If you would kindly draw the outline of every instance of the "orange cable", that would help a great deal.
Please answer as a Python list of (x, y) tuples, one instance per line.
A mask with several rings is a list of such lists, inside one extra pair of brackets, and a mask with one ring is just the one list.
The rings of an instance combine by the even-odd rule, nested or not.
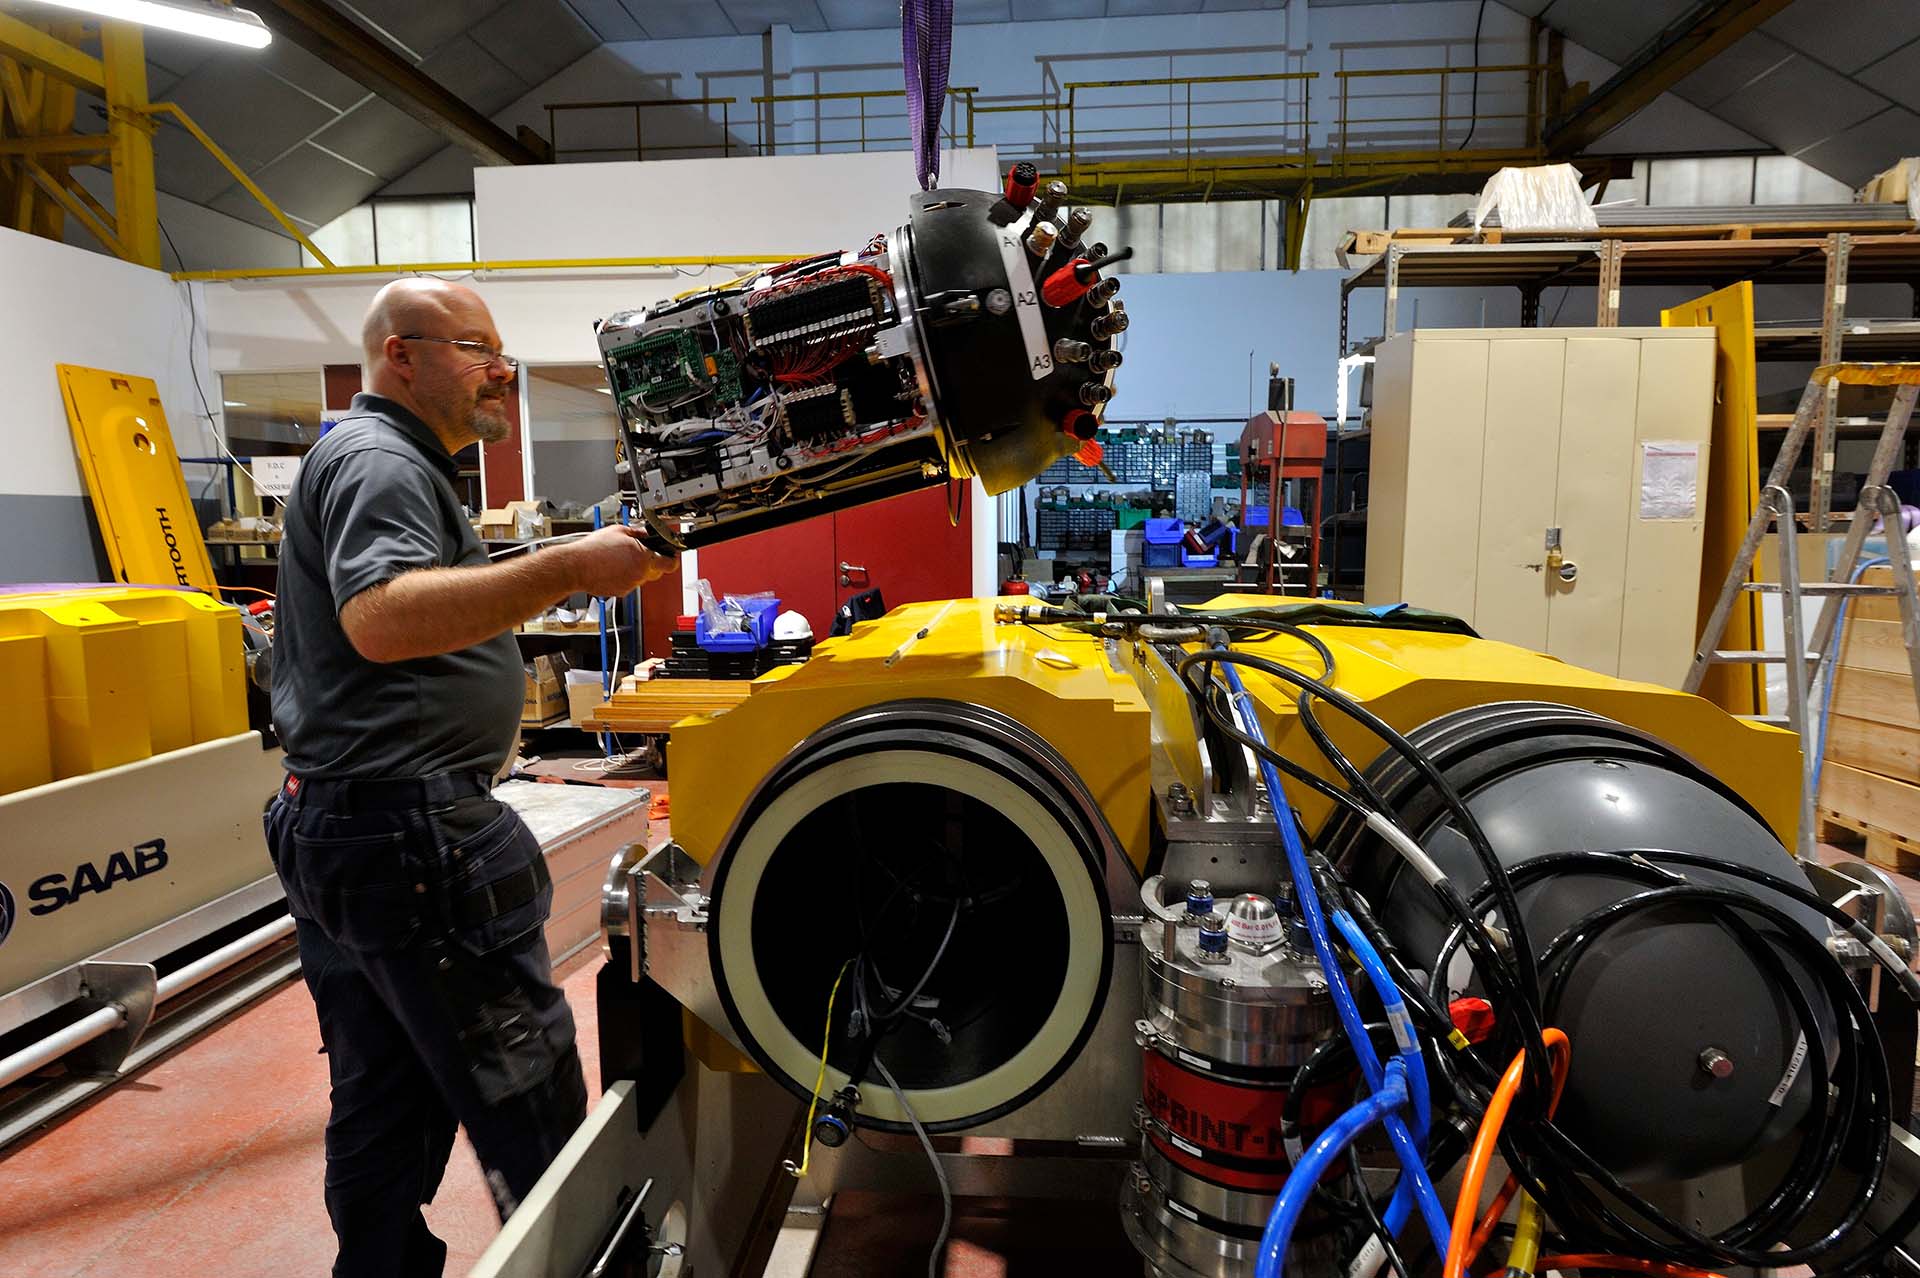
[(1541, 1257), (1537, 1264), (1537, 1272), (1559, 1269), (1624, 1271), (1653, 1275), (1659, 1278), (1724, 1278), (1719, 1274), (1706, 1270), (1657, 1261), (1625, 1256), (1594, 1254), (1567, 1254)]
[[(1513, 1099), (1521, 1087), (1525, 1072), (1525, 1051), (1520, 1052), (1505, 1071), (1487, 1107), (1473, 1145), (1458, 1196), (1443, 1278), (1461, 1278), (1485, 1241), (1484, 1235), (1475, 1243), (1474, 1214), (1499, 1135)], [(1547, 1112), (1554, 1112), (1563, 1089), (1570, 1052), (1568, 1038), (1562, 1031), (1550, 1027), (1543, 1030), (1542, 1040), (1553, 1056), (1554, 1092)], [(1517, 1182), (1511, 1175), (1503, 1189), (1499, 1209), (1503, 1212)], [(1491, 1235), (1491, 1224), (1481, 1226), (1485, 1235)]]

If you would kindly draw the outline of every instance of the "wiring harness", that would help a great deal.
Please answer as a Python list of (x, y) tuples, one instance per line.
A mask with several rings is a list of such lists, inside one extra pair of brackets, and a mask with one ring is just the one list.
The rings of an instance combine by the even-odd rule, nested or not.
[[(1550, 852), (1511, 867), (1501, 860), (1462, 795), (1432, 757), (1335, 686), (1335, 656), (1322, 639), (1272, 610), (1226, 613), (1155, 612), (1118, 600), (1117, 611), (1094, 615), (1037, 607), (1004, 610), (1001, 621), (1075, 625), (1162, 643), (1212, 731), (1252, 752), (1266, 785), (1300, 916), (1325, 975), (1344, 1037), (1326, 1040), (1296, 1075), (1290, 1122), (1307, 1087), (1358, 1066), (1362, 1096), (1305, 1148), (1273, 1206), (1257, 1257), (1257, 1278), (1280, 1275), (1295, 1227), (1314, 1198), (1368, 1233), (1348, 1278), (1368, 1278), (1385, 1264), (1402, 1278), (1410, 1272), (1400, 1234), (1417, 1209), (1444, 1278), (1462, 1278), (1495, 1235), (1512, 1231), (1506, 1274), (1584, 1270), (1695, 1278), (1723, 1268), (1806, 1265), (1822, 1276), (1870, 1271), (1920, 1222), (1920, 1199), (1901, 1205), (1885, 1228), (1864, 1228), (1868, 1209), (1884, 1196), (1892, 1123), (1889, 1070), (1864, 994), (1846, 970), (1792, 910), (1815, 911), (1849, 935), (1919, 1007), (1920, 982), (1877, 934), (1800, 883), (1696, 851), (1650, 847)], [(1551, 1024), (1581, 960), (1618, 929), (1678, 906), (1707, 917), (1735, 941), (1793, 1014), (1805, 1067), (1813, 1098), (1781, 1177), (1740, 1220), (1710, 1232), (1675, 1218), (1617, 1176), (1554, 1121), (1575, 1044)], [(1288, 782), (1341, 806), (1402, 857), (1430, 890), (1452, 926), (1426, 977), (1411, 970), (1358, 894), (1308, 841), (1286, 797)], [(1316, 716), (1323, 707), (1361, 726), (1428, 786), (1471, 851), (1485, 881), (1468, 894), (1439, 868)], [(1530, 935), (1518, 892), (1564, 876), (1602, 875), (1634, 888), (1540, 942)], [(1338, 783), (1271, 747), (1242, 673), (1295, 693), (1300, 723)], [(1350, 1199), (1321, 1183), (1343, 1152), (1373, 1126), (1383, 1127), (1399, 1168), (1384, 1208), (1349, 1158)], [(1491, 1031), (1475, 1044), (1453, 1024), (1447, 976), (1463, 951), (1494, 1013)], [(1451, 1219), (1433, 1188), (1461, 1154), (1454, 1132), (1476, 1132)], [(1235, 646), (1279, 638), (1298, 642), (1315, 673)], [(1362, 973), (1385, 1020), (1367, 1022), (1347, 972)], [(1480, 1194), (1496, 1152), (1511, 1172), (1483, 1213)], [(1517, 1199), (1515, 1223), (1502, 1222)]]

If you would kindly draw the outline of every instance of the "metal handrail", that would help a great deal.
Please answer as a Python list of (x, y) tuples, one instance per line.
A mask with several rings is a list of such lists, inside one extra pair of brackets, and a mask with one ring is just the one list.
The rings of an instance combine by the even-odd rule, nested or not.
[[(759, 155), (770, 155), (776, 152), (775, 130), (778, 126), (772, 107), (781, 102), (805, 102), (854, 101), (859, 104), (856, 116), (822, 116), (821, 121), (858, 119), (860, 127), (859, 148), (864, 152), (871, 142), (910, 142), (910, 137), (870, 137), (867, 132), (867, 101), (875, 99), (906, 98), (906, 89), (887, 89), (757, 95), (749, 99), (756, 107), (756, 141)], [(966, 105), (965, 146), (974, 146), (973, 95), (979, 92), (978, 86), (949, 86), (946, 91), (947, 98), (958, 99)], [(957, 123), (949, 121), (946, 132), (949, 139), (958, 144), (960, 135)], [(816, 128), (813, 153), (818, 153), (823, 142)]]
[[(1188, 179), (1194, 178), (1194, 149), (1193, 90), (1195, 85), (1242, 83), (1300, 83), (1308, 86), (1320, 73), (1305, 71), (1212, 76), (1160, 77), (1098, 81), (1078, 81), (1063, 83), (1067, 121), (1066, 154), (1067, 179), (1070, 185), (1077, 184), (1081, 169), (1078, 141), (1081, 134), (1077, 121), (1078, 95), (1080, 90), (1144, 87), (1185, 87), (1184, 155)], [(1277, 121), (1241, 121), (1228, 127), (1250, 131), (1276, 127), (1284, 131), (1299, 128), (1303, 152), (1309, 148), (1312, 124), (1310, 87), (1301, 92), (1301, 119), (1297, 122), (1287, 118)], [(1164, 105), (1156, 104), (1125, 104), (1100, 109), (1123, 110), (1132, 107)], [(1220, 126), (1200, 125), (1202, 131)], [(1089, 130), (1090, 134), (1117, 130)], [(1203, 107), (1211, 104), (1203, 100)]]
[[(556, 158), (563, 153), (579, 154), (623, 152), (629, 148), (601, 147), (569, 148), (564, 152), (557, 142), (557, 112), (592, 110), (632, 110), (635, 134), (634, 151), (636, 160), (644, 158), (644, 138), (641, 113), (647, 109), (721, 106), (721, 140), (719, 148), (723, 157), (731, 156), (730, 108), (738, 100), (731, 96), (703, 96), (698, 98), (654, 98), (542, 104), (549, 117), (548, 141), (550, 154)], [(656, 145), (655, 151), (702, 151), (714, 149), (711, 143)]]

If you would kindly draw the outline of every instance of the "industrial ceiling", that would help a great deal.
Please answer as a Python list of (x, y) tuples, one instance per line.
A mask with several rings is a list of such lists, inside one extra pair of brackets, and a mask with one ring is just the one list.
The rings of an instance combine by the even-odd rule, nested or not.
[[(1696, 145), (1777, 148), (1849, 183), (1859, 182), (1896, 156), (1920, 148), (1920, 8), (1910, 0), (1797, 0), (1676, 85), (1674, 93), (1731, 127)], [(445, 148), (446, 138), (291, 41), (280, 38), (262, 53), (238, 53), (158, 31), (149, 36), (150, 92), (184, 106), (286, 210), (306, 224), (322, 225)], [(897, 24), (899, 0), (435, 0), (329, 0), (398, 55), (482, 114), (492, 117), (604, 42), (761, 34), (776, 22), (800, 31), (874, 29)], [(1699, 6), (1699, 0), (1503, 0), (1507, 7), (1559, 29), (1574, 43), (1619, 64)], [(955, 0), (958, 23), (992, 23), (1284, 8), (1281, 0)], [(158, 137), (160, 187), (183, 199), (265, 225), (263, 212), (197, 144), (170, 127)], [(1347, 0), (1308, 0), (1314, 8)]]

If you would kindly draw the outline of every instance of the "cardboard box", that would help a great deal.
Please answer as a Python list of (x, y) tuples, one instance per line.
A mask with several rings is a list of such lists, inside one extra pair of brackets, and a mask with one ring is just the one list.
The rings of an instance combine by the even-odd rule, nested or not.
[(522, 726), (540, 726), (567, 713), (568, 702), (564, 679), (564, 664), (554, 657), (543, 655), (524, 666), (526, 680), (522, 716)]
[(1862, 203), (1908, 203), (1913, 197), (1916, 186), (1920, 186), (1920, 158), (1905, 158), (1886, 169), (1861, 187), (1858, 194)]
[(517, 500), (508, 502), (504, 507), (484, 509), (477, 521), (477, 533), (484, 540), (527, 540), (551, 535), (552, 503), (537, 498), (532, 500)]
[(570, 721), (577, 726), (593, 716), (604, 703), (606, 699), (598, 682), (585, 683), (571, 683), (566, 686), (565, 691)]

